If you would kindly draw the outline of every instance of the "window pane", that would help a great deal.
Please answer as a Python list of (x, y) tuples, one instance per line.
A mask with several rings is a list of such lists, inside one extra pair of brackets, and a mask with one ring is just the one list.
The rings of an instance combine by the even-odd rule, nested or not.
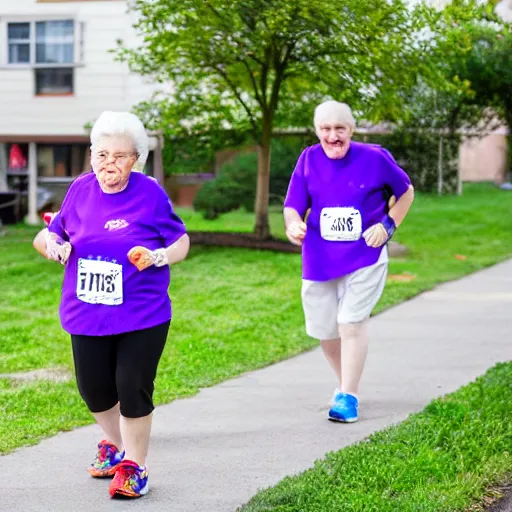
[(56, 21), (36, 22), (36, 39), (38, 42), (47, 40), (51, 38), (61, 40), (72, 40), (74, 36), (74, 28), (72, 20), (54, 20)]
[(29, 40), (30, 36), (30, 23), (8, 23), (8, 39), (11, 40), (15, 39), (20, 40)]
[(72, 20), (64, 20), (60, 21), (36, 22), (36, 63), (72, 63), (74, 59), (74, 25)]
[(38, 44), (36, 46), (36, 63), (73, 63), (74, 49), (73, 44)]
[(56, 144), (38, 144), (37, 148), (38, 156), (38, 175), (45, 177), (64, 177), (71, 176), (71, 156), (72, 146), (70, 145)]
[(65, 94), (73, 92), (73, 68), (44, 68), (44, 69), (35, 69), (36, 94)]
[(30, 63), (30, 45), (23, 43), (9, 43), (9, 51), (8, 62), (11, 64), (26, 63)]

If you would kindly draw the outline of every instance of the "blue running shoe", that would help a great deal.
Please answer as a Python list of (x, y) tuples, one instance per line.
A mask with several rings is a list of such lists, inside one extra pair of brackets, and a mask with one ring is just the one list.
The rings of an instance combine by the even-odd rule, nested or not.
[(343, 393), (339, 393), (335, 398), (334, 403), (328, 414), (328, 418), (333, 421), (349, 423), (356, 422), (358, 419), (358, 400), (354, 395)]

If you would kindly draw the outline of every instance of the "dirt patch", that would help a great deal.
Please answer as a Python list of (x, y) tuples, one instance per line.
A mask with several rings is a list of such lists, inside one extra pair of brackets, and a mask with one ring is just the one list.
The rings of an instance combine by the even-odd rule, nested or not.
[(408, 282), (412, 281), (416, 279), (416, 275), (410, 274), (405, 273), (403, 274), (389, 274), (386, 278), (390, 281), (404, 282)]
[(4, 379), (8, 379), (16, 383), (32, 382), (38, 380), (45, 380), (53, 382), (66, 382), (71, 380), (72, 376), (68, 369), (64, 368), (52, 368), (48, 369), (40, 369), (26, 372), (8, 373), (0, 374), (0, 378)]
[[(284, 240), (271, 237), (267, 239), (262, 239), (257, 237), (251, 233), (223, 232), (206, 232), (190, 231), (189, 235), (192, 244), (199, 245), (223, 247), (244, 248), (262, 250), (268, 250), (276, 252), (295, 253), (301, 253), (301, 248), (290, 243)], [(391, 241), (388, 246), (389, 253), (391, 257), (403, 257), (408, 251), (406, 247), (395, 242)]]
[(488, 507), (484, 509), (487, 512), (512, 512), (512, 482), (495, 490), (490, 498), (491, 503)]

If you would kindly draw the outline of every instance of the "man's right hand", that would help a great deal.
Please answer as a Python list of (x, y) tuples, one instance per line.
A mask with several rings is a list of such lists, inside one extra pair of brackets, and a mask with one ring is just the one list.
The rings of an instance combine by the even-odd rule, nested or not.
[(286, 230), (286, 234), (288, 238), (293, 244), (298, 246), (302, 246), (306, 233), (307, 229), (307, 225), (303, 222), (296, 221), (292, 221), (288, 226)]

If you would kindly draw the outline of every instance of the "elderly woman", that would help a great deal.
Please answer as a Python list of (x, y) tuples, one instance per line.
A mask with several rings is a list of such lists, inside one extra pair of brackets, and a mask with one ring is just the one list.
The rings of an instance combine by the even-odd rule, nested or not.
[(69, 188), (60, 210), (34, 241), (36, 249), (50, 259), (58, 261), (65, 265), (60, 315), (63, 328), (70, 333), (78, 388), (82, 397), (105, 434), (89, 472), (94, 477), (114, 476), (109, 489), (111, 496), (140, 497), (148, 492), (148, 472), (145, 466), (152, 420), (154, 381), (158, 363), (165, 345), (171, 318), (171, 306), (168, 294), (170, 275), (169, 265), (183, 260), (189, 251), (189, 239), (184, 225), (175, 213), (165, 192), (154, 179), (134, 170), (142, 169), (148, 154), (148, 136), (138, 117), (128, 113), (103, 112), (91, 131), (91, 155), (92, 171), (76, 179)]
[[(358, 418), (358, 388), (366, 358), (368, 345), (365, 324), (384, 289), (387, 274), (388, 256), (386, 244), (405, 217), (414, 199), (414, 190), (408, 177), (388, 152), (379, 146), (351, 141), (355, 123), (350, 108), (345, 104), (334, 101), (327, 101), (316, 108), (314, 118), (315, 130), (320, 142), (303, 150), (292, 176), (284, 206), (284, 216), (287, 236), (291, 242), (302, 247), (303, 273), (302, 298), (307, 334), (319, 340), (325, 356), (336, 375), (339, 385), (332, 398), (328, 418), (340, 422), (355, 422)], [(309, 209), (307, 221), (303, 219)]]

